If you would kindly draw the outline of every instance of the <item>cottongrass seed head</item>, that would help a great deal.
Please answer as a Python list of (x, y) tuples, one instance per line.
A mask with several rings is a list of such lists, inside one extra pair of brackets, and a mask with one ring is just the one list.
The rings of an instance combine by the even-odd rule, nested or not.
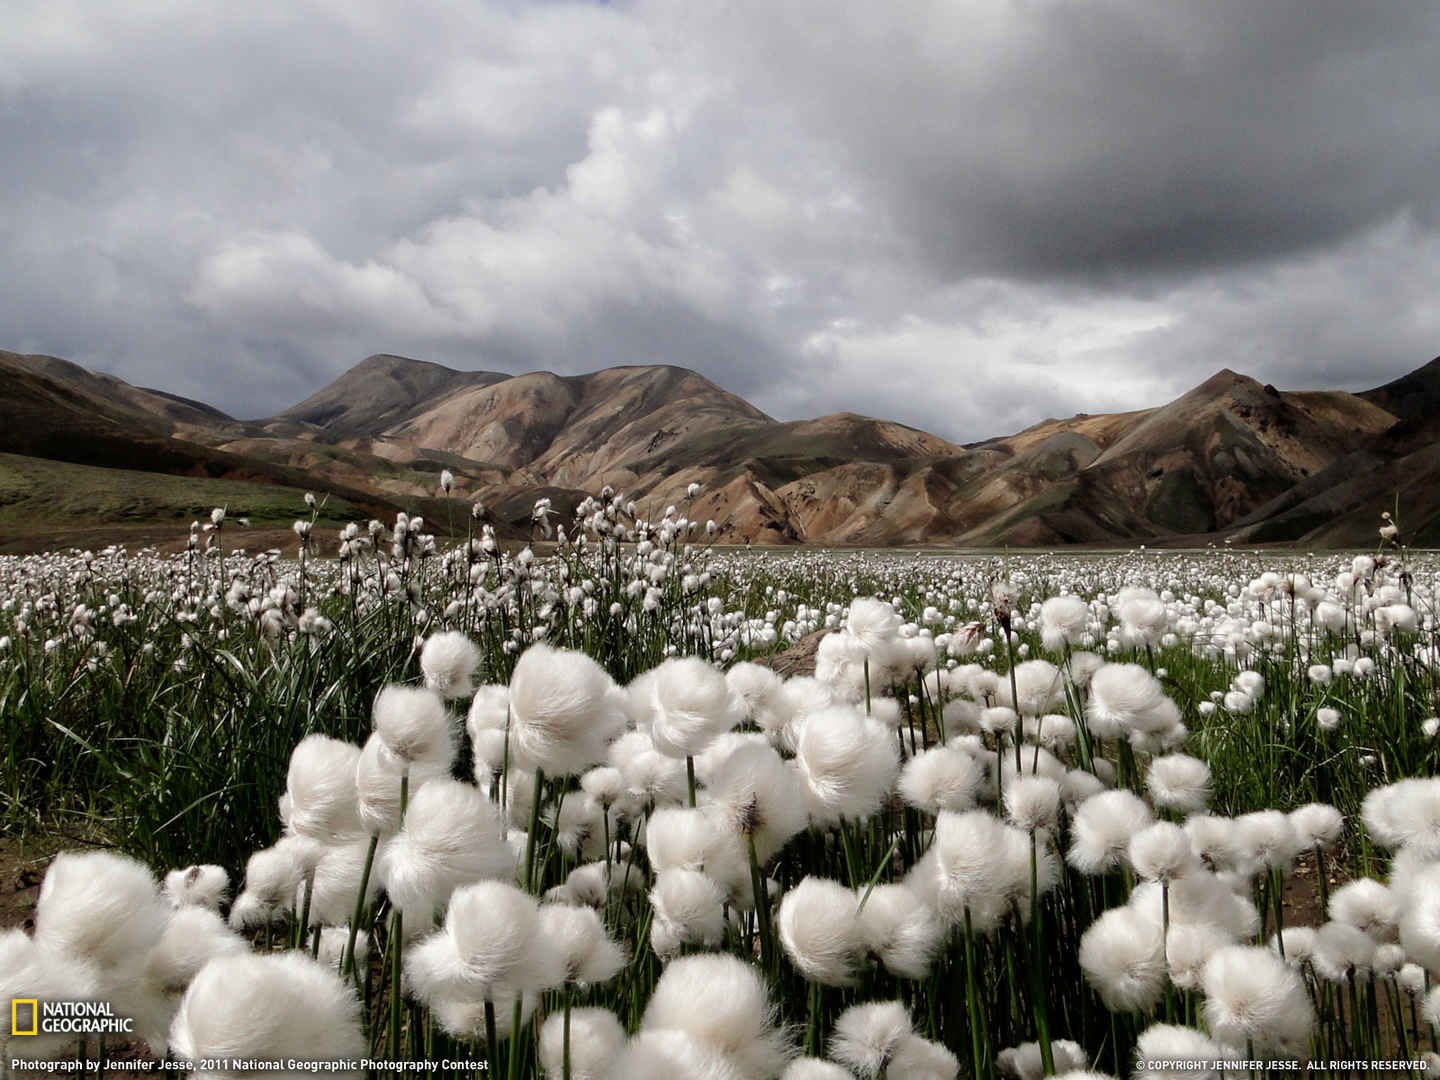
[(1327, 851), (1338, 842), (1344, 831), (1344, 817), (1334, 806), (1320, 803), (1310, 803), (1291, 811), (1289, 815), (1303, 849)]
[(385, 686), (377, 696), (373, 709), (374, 729), (385, 749), (404, 765), (441, 757), (448, 761), (453, 755), (453, 737), (450, 718), (440, 697), (432, 690), (398, 685)]
[(853, 1074), (840, 1065), (818, 1058), (808, 1057), (793, 1060), (781, 1075), (780, 1080), (854, 1080)]
[(434, 910), (445, 907), (455, 887), (484, 879), (508, 880), (515, 874), (515, 860), (505, 840), (505, 825), (498, 807), (475, 787), (449, 778), (426, 783), (409, 801), (401, 830), (385, 842), (375, 857), (376, 878), (383, 883), (390, 900), (405, 914), (407, 927), (418, 917), (423, 925), (429, 926)]
[(1079, 962), (1087, 980), (1111, 1012), (1142, 1012), (1154, 1006), (1163, 992), (1167, 977), (1162, 929), (1158, 923), (1128, 907), (1106, 910), (1082, 935), (1079, 953)]
[(1293, 926), (1285, 928), (1279, 935), (1272, 935), (1269, 945), (1279, 955), (1282, 947), (1285, 960), (1294, 967), (1308, 963), (1314, 952), (1318, 936), (1317, 928), (1310, 926)]
[(1424, 999), (1423, 1012), (1424, 1019), (1432, 1026), (1440, 1027), (1440, 986), (1437, 986), (1428, 993)]
[(1115, 738), (1133, 731), (1149, 731), (1159, 726), (1168, 726), (1170, 719), (1165, 713), (1166, 696), (1162, 684), (1140, 664), (1106, 664), (1095, 672), (1090, 681), (1090, 697), (1086, 711), (1091, 731), (1100, 738)]
[(830, 1056), (863, 1078), (878, 1077), (891, 1062), (903, 1041), (913, 1034), (912, 1022), (904, 1005), (897, 1001), (863, 1003), (847, 1008), (835, 1021), (829, 1045)]
[(1199, 759), (1183, 754), (1176, 753), (1154, 758), (1146, 772), (1146, 786), (1156, 807), (1184, 814), (1200, 812), (1208, 805), (1211, 795), (1211, 773), (1208, 765)]
[(690, 1080), (757, 1080), (754, 1076), (745, 1072), (738, 1063), (712, 1045), (678, 1028), (639, 1032), (626, 1043), (612, 1064), (608, 1080), (671, 1080), (680, 1076)]
[[(612, 1011), (602, 1007), (573, 1008), (570, 1018), (570, 1063), (572, 1080), (609, 1080), (612, 1065), (626, 1044), (627, 1038), (620, 1021)], [(541, 1026), (539, 1044), (540, 1062), (547, 1076), (555, 1078), (562, 1077), (564, 1070), (564, 1015), (554, 1012)]]
[(597, 662), (579, 651), (555, 649), (539, 642), (526, 650), (516, 663), (509, 686), (511, 752), (522, 765), (540, 768), (553, 775), (576, 775), (605, 760), (608, 744), (623, 731), (626, 722), (620, 696), (609, 676)]
[[(935, 911), (905, 884), (877, 884), (872, 888), (856, 916), (861, 937), (868, 952), (879, 960), (891, 974), (908, 979), (922, 979), (926, 977), (945, 937), (945, 928)], [(856, 889), (857, 896), (865, 898), (865, 887)]]
[(1328, 912), (1332, 919), (1355, 927), (1370, 935), (1378, 942), (1395, 941), (1401, 910), (1400, 899), (1385, 885), (1371, 878), (1360, 878), (1339, 887), (1330, 894)]
[(218, 956), (248, 952), (250, 943), (233, 931), (217, 913), (206, 908), (191, 905), (176, 910), (165, 931), (146, 956), (143, 979), (159, 994), (178, 997), (211, 959)]
[[(1040, 1044), (1036, 1042), (1028, 1042), (1000, 1051), (996, 1057), (996, 1068), (1002, 1075), (1019, 1080), (1040, 1080), (1045, 1075)], [(1082, 1068), (1090, 1062), (1090, 1056), (1073, 1040), (1055, 1039), (1050, 1043), (1055, 1070), (1060, 1071)]]
[(1399, 941), (1413, 960), (1434, 972), (1440, 972), (1440, 863), (1435, 863), (1416, 874), (1408, 889), (1408, 900), (1399, 923)]
[(1137, 875), (1144, 879), (1168, 883), (1200, 865), (1193, 851), (1189, 837), (1181, 827), (1169, 822), (1155, 822), (1132, 835), (1129, 850), (1130, 861)]
[[(356, 895), (359, 891), (370, 842), (362, 839), (325, 848), (315, 865), (312, 880), (313, 894), (310, 899), (310, 920), (312, 925), (343, 925), (352, 918)], [(380, 877), (373, 872), (366, 888), (366, 903), (373, 901), (380, 891)], [(303, 905), (304, 889), (303, 883), (297, 890), (295, 901), (297, 911)], [(429, 923), (417, 920), (414, 927), (406, 926), (407, 932), (416, 931)]]
[(1061, 804), (1061, 792), (1059, 783), (1050, 777), (1035, 775), (1024, 775), (1012, 781), (1007, 780), (1004, 790), (1004, 802), (1007, 819), (1016, 827), (1026, 832), (1056, 828), (1059, 823)]
[(1136, 1044), (1136, 1066), (1132, 1080), (1219, 1080), (1221, 1073), (1216, 1063), (1237, 1056), (1235, 1051), (1218, 1043), (1202, 1032), (1186, 1027), (1167, 1024), (1153, 1024), (1139, 1035)]
[(560, 904), (542, 904), (539, 910), (538, 932), (548, 950), (554, 953), (561, 968), (563, 983), (585, 989), (609, 982), (620, 972), (627, 960), (625, 949), (610, 937), (598, 913), (591, 907)]
[(853, 986), (865, 948), (856, 914), (857, 898), (852, 890), (834, 881), (808, 876), (782, 896), (776, 922), (780, 941), (792, 965), (806, 980), (828, 986)]
[(1236, 827), (1244, 853), (1252, 860), (1261, 865), (1287, 873), (1301, 849), (1300, 837), (1291, 818), (1279, 810), (1264, 810), (1245, 814), (1235, 819)]
[(872, 657), (872, 674), (876, 658), (884, 658), (888, 653), (898, 636), (903, 620), (890, 603), (873, 597), (856, 597), (850, 603), (844, 627), (847, 633), (854, 638), (862, 652)]
[(649, 683), (650, 732), (655, 748), (668, 756), (682, 758), (702, 753), (713, 739), (739, 724), (745, 716), (745, 702), (732, 692), (724, 676), (712, 666), (697, 657), (672, 657), (652, 671)]
[(769, 998), (765, 979), (754, 965), (726, 953), (685, 956), (670, 962), (656, 984), (640, 1024), (643, 1033), (678, 1031), (723, 1055), (743, 1077), (769, 1077), (779, 1073), (793, 1054), (788, 1034), (776, 1025), (776, 1010)]
[(443, 929), (404, 954), (406, 983), (420, 1000), (480, 1000), (502, 987), (513, 990), (537, 990), (559, 982), (558, 962), (537, 938), (540, 911), (535, 899), (509, 883), (486, 881), (457, 888), (450, 898)]
[(914, 1080), (957, 1080), (960, 1066), (958, 1057), (941, 1043), (926, 1039), (912, 1032), (900, 1040), (890, 1060), (887, 1076), (905, 1077)]
[(1430, 858), (1440, 858), (1440, 777), (1407, 779), (1388, 786), (1371, 790), (1362, 804), (1362, 818), (1374, 841), (1381, 846), (1391, 848), (1402, 847), (1419, 852)]
[(898, 788), (900, 795), (909, 805), (933, 815), (942, 811), (963, 812), (974, 808), (986, 781), (985, 766), (970, 754), (955, 746), (947, 744), (921, 751), (906, 762), (899, 775)]
[[(484, 1047), (487, 1039), (484, 1000), (475, 998), (439, 999), (427, 1002), (438, 1028), (451, 1036)], [(522, 992), (506, 986), (499, 986), (491, 993), (491, 1000), (495, 1013), (497, 1043), (508, 1041), (513, 1033), (514, 1007), (518, 1001), (521, 1007), (520, 1022), (522, 1031), (531, 1021), (539, 1005), (539, 996), (532, 992)]]
[(1166, 957), (1171, 981), (1178, 989), (1198, 991), (1203, 982), (1205, 967), (1209, 959), (1218, 949), (1234, 944), (1234, 938), (1218, 926), (1208, 922), (1185, 923), (1173, 921), (1166, 936)]
[(1316, 973), (1322, 978), (1335, 983), (1344, 983), (1351, 977), (1362, 978), (1372, 971), (1377, 942), (1362, 930), (1345, 923), (1329, 921), (1318, 929), (1311, 953), (1310, 962)]
[(1015, 666), (1013, 673), (1015, 682), (1015, 700), (1011, 700), (1009, 680), (1003, 681), (1001, 687), (1002, 702), (1011, 706), (1021, 717), (1037, 717), (1058, 706), (1062, 700), (1064, 684), (1061, 671), (1052, 663), (1043, 659), (1024, 660)]
[(171, 908), (161, 897), (150, 870), (136, 860), (104, 851), (57, 854), (47, 870), (37, 899), (34, 917), (34, 938), (37, 944), (56, 953), (95, 964), (103, 970), (128, 971), (138, 966), (149, 949), (159, 939), (171, 917)]
[(1126, 790), (1121, 789), (1101, 792), (1080, 803), (1072, 821), (1071, 844), (1066, 856), (1069, 863), (1083, 873), (1093, 875), (1108, 873), (1128, 863), (1130, 837), (1150, 824), (1153, 819), (1149, 807), (1137, 796)]
[(375, 731), (367, 740), (356, 763), (355, 775), (359, 814), (366, 833), (385, 836), (395, 832), (401, 825), (402, 790), (413, 797), (427, 781), (449, 776), (455, 749), (454, 742), (448, 739), (432, 743), (429, 756), (407, 762), (392, 753), (379, 733)]
[(480, 651), (470, 638), (460, 631), (447, 631), (429, 635), (421, 649), (420, 665), (426, 687), (449, 701), (468, 697), (474, 690), (473, 678), (480, 662)]
[(797, 783), (793, 767), (784, 762), (774, 748), (763, 741), (740, 744), (708, 770), (705, 806), (707, 812), (732, 832), (753, 837), (758, 860), (765, 862), (807, 826), (807, 808), (801, 785)]
[[(942, 814), (937, 820), (933, 846), (934, 904), (941, 917), (954, 926), (963, 926), (968, 916), (972, 930), (989, 933), (1014, 911), (1024, 920), (1029, 919), (1031, 895), (1030, 874), (1032, 848), (1031, 835), (1004, 823), (982, 810), (958, 815)], [(1058, 877), (1057, 863), (1047, 843), (1040, 843), (1035, 849), (1037, 890), (1042, 894), (1054, 887)], [(906, 883), (914, 889), (922, 878), (907, 876)], [(928, 904), (932, 894), (916, 889)], [(926, 865), (923, 859), (916, 869)]]
[(198, 906), (218, 911), (228, 897), (230, 882), (228, 873), (224, 868), (213, 865), (196, 865), (171, 871), (165, 876), (162, 888), (163, 894), (173, 907)]
[(883, 725), (851, 708), (837, 707), (809, 715), (798, 737), (796, 760), (805, 800), (813, 820), (822, 825), (838, 824), (843, 819), (862, 820), (875, 813), (891, 794), (900, 769), (897, 746)]
[(477, 688), (466, 716), (466, 730), (472, 746), (474, 761), (474, 772), (477, 782), (487, 783), (505, 767), (508, 751), (509, 691), (506, 685), (486, 685)]
[[(360, 1022), (360, 1003), (355, 991), (335, 974), (298, 951), (271, 955), (239, 954), (212, 959), (195, 978), (184, 996), (170, 1031), (170, 1046), (180, 1059), (191, 1062), (231, 1058), (311, 1062), (361, 1060), (369, 1049)], [(312, 1076), (304, 1069), (270, 1074), (288, 1079)], [(358, 1069), (332, 1075), (358, 1077), (364, 1074)], [(221, 1072), (215, 1076), (241, 1076), (242, 1072)]]
[(292, 751), (287, 774), (288, 813), (285, 822), (292, 831), (321, 843), (342, 843), (364, 835), (365, 830), (360, 818), (356, 774), (361, 749), (355, 745), (319, 734), (312, 734), (301, 740)]
[(1090, 612), (1088, 604), (1080, 597), (1072, 595), (1049, 597), (1041, 604), (1040, 623), (1042, 643), (1047, 651), (1060, 652), (1068, 645), (1079, 645), (1088, 628)]
[[(101, 973), (97, 964), (41, 946), (21, 929), (0, 931), (0, 1000), (31, 998), (40, 1002), (86, 1000), (98, 997), (102, 987)], [(68, 1034), (41, 1034), (34, 1036), (12, 1037), (8, 1021), (0, 1026), (0, 1051), (8, 1069), (11, 1058), (40, 1059), (61, 1055), (74, 1048), (74, 1038)]]
[(697, 870), (670, 868), (657, 873), (650, 897), (652, 911), (651, 946), (662, 960), (668, 960), (686, 945), (694, 944), (710, 948), (718, 947), (723, 939), (725, 928), (724, 908), (727, 897), (726, 889), (709, 876)]
[(745, 718), (752, 722), (774, 742), (793, 716), (793, 707), (790, 699), (784, 692), (785, 680), (770, 668), (752, 662), (742, 662), (729, 667), (724, 676), (730, 692), (743, 706)]
[(1302, 1049), (1308, 1041), (1315, 1022), (1315, 1014), (1300, 974), (1267, 948), (1237, 945), (1217, 951), (1207, 965), (1203, 981), (1206, 1023), (1214, 1037), (1237, 1048), (1252, 1045), (1257, 1052), (1293, 1053)]
[(646, 827), (645, 842), (654, 869), (659, 873), (672, 867), (702, 871), (725, 887), (729, 901), (748, 908), (753, 904), (751, 876), (744, 842), (725, 817), (705, 809), (667, 807), (656, 811)]

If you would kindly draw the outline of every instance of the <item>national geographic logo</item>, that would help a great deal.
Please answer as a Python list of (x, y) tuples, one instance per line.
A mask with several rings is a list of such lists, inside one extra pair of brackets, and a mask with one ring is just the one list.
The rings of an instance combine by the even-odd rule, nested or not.
[(33, 1036), (38, 1034), (39, 1010), (38, 999), (22, 999), (16, 998), (11, 1001), (10, 1019), (12, 1036)]
[(47, 1035), (133, 1034), (134, 1022), (132, 1018), (116, 1016), (109, 1002), (65, 1001), (40, 1001), (36, 999), (12, 998), (10, 1010), (10, 1033), (11, 1037)]

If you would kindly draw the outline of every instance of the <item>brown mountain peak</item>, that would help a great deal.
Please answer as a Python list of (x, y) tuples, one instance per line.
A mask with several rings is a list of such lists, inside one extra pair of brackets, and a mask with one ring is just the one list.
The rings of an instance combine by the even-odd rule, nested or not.
[(340, 436), (367, 435), (380, 428), (401, 422), (436, 399), (468, 386), (493, 384), (511, 377), (505, 374), (480, 371), (460, 371), (435, 363), (389, 354), (374, 354), (361, 361), (303, 401), (275, 417), (276, 421), (302, 424), (324, 428)]
[[(1399, 480), (1367, 481), (1378, 464), (1417, 478), (1406, 493), (1407, 527), (1423, 532), (1440, 486), (1440, 425), (1426, 424), (1424, 414), (1440, 415), (1440, 359), (1360, 396), (1339, 391), (1281, 392), (1227, 366), (1171, 402), (1143, 410), (1042, 421), (1021, 433), (965, 447), (897, 422), (849, 411), (780, 423), (692, 369), (666, 364), (636, 364), (580, 374), (479, 372), (378, 352), (263, 427), (230, 421), (206, 407), (53, 359), (0, 353), (7, 398), (0, 401), (0, 450), (72, 460), (79, 446), (95, 460), (161, 472), (239, 474), (287, 485), (374, 492), (407, 501), (430, 496), (441, 465), (453, 469), (457, 492), (479, 499), (523, 533), (534, 498), (543, 494), (566, 506), (609, 483), (653, 509), (685, 503), (694, 520), (713, 519), (724, 542), (1039, 544), (1195, 539), (1200, 533), (1294, 540), (1322, 535), (1351, 542), (1374, 528), (1376, 498), (1393, 500)], [(690, 484), (700, 484), (700, 498), (686, 502)]]
[(1213, 395), (1232, 392), (1239, 388), (1254, 388), (1260, 385), (1254, 378), (1224, 367), (1192, 390), (1191, 394)]

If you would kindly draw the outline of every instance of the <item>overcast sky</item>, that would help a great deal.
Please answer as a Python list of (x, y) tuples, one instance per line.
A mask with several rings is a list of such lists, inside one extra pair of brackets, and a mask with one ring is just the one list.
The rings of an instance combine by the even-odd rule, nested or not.
[(251, 4), (170, 0), (4, 0), (0, 31), (0, 348), (52, 353), (248, 417), (278, 412), (373, 352), (392, 352), (473, 369), (574, 373), (626, 362), (688, 365), (785, 420), (846, 409), (906, 421), (961, 442), (1007, 432), (1047, 416), (1155, 405), (1227, 366), (1287, 388), (1374, 386), (1440, 354), (1440, 7), (1431, 0), (861, 0), (648, 0), (612, 4), (319, 0)]

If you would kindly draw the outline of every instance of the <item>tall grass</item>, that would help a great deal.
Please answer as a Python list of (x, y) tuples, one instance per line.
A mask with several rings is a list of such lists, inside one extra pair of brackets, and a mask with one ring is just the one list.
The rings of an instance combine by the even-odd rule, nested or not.
[[(1214, 813), (1233, 816), (1321, 801), (1340, 809), (1350, 828), (1329, 869), (1383, 878), (1389, 858), (1359, 821), (1366, 797), (1378, 787), (1436, 772), (1440, 743), (1422, 722), (1439, 711), (1431, 566), (1411, 555), (1402, 574), (1344, 586), (1345, 623), (1326, 629), (1310, 612), (1328, 584), (1295, 604), (1297, 576), (1323, 583), (1359, 569), (1345, 560), (1211, 554), (985, 558), (724, 552), (705, 547), (702, 530), (677, 513), (646, 524), (612, 499), (590, 503), (545, 557), (503, 547), (478, 520), (467, 542), (442, 552), (418, 520), (343, 531), (339, 558), (304, 548), (300, 560), (220, 554), (197, 543), (177, 557), (112, 550), (0, 561), (0, 717), (7, 739), (0, 762), (0, 821), (7, 835), (110, 846), (158, 869), (217, 863), (238, 880), (249, 854), (277, 842), (291, 750), (314, 732), (359, 744), (371, 733), (373, 701), (386, 684), (419, 682), (418, 645), (438, 630), (461, 630), (478, 647), (480, 680), (505, 685), (520, 654), (537, 641), (590, 655), (622, 686), (674, 656), (697, 656), (722, 667), (771, 656), (824, 629), (839, 630), (856, 595), (893, 603), (909, 660), (846, 676), (821, 666), (838, 700), (859, 713), (894, 711), (895, 763), (950, 742), (985, 761), (997, 788), (1039, 769), (1039, 748), (966, 726), (958, 698), (982, 707), (1017, 700), (1018, 664), (1045, 655), (1069, 672), (1072, 649), (1045, 651), (1038, 623), (1039, 602), (1064, 589), (1091, 602), (1083, 646), (1156, 674), (1186, 726), (1165, 745), (1094, 736), (1086, 729), (1086, 690), (1067, 677), (1053, 706), (1077, 725), (1077, 742), (1046, 761), (1143, 794), (1148, 759), (1180, 749), (1209, 763)], [(1027, 868), (1003, 910), (951, 907), (922, 977), (893, 972), (873, 945), (856, 944), (847, 976), (832, 986), (809, 980), (779, 942), (771, 903), (813, 875), (839, 881), (863, 907), (876, 887), (917, 880), (940, 822), (892, 793), (871, 811), (805, 827), (765, 859), (743, 825), (744, 880), (728, 894), (721, 940), (684, 946), (679, 953), (731, 952), (756, 965), (783, 1022), (816, 1057), (832, 1048), (845, 1011), (875, 1000), (901, 1002), (918, 1038), (948, 1048), (966, 1075), (991, 1076), (1030, 1041), (1045, 1073), (1085, 1064), (1127, 1075), (1146, 1028), (1163, 1022), (1202, 1028), (1207, 992), (1173, 974), (1138, 1006), (1115, 1008), (1081, 964), (1082, 942), (1103, 912), (1126, 908), (1137, 885), (1128, 865), (1086, 874), (1067, 861), (1076, 803), (1029, 836)], [(539, 1073), (541, 1019), (595, 1006), (613, 1012), (628, 1033), (640, 1028), (669, 960), (652, 948), (654, 872), (644, 838), (655, 804), (603, 815), (601, 854), (587, 859), (560, 827), (566, 804), (584, 800), (578, 777), (533, 772), (534, 804), (509, 826), (525, 835), (519, 886), (536, 897), (596, 903), (627, 961), (611, 980), (550, 984), (537, 998), (538, 1017), (499, 1039), (495, 1003), (487, 998), (483, 1029), (464, 1039), (445, 1034), (425, 1000), (407, 992), (399, 912), (384, 899), (345, 908), (365, 957), (342, 961), (361, 998), (371, 1050), (393, 1057), (484, 1056), (512, 1078)], [(1320, 1059), (1435, 1049), (1434, 1037), (1391, 973), (1350, 970), (1338, 983), (1307, 962), (1298, 969), (1320, 1020), (1302, 1045), (1280, 1048)], [(1250, 869), (1257, 922), (1243, 940), (1264, 945), (1280, 927), (1289, 860)], [(1163, 590), (1164, 624), (1141, 642), (1113, 607), (1121, 587), (1138, 582)], [(319, 951), (320, 930), (309, 923), (310, 883), (302, 901), (254, 943)], [(603, 862), (602, 896), (582, 898), (571, 874), (584, 862)], [(506, 808), (518, 803), (507, 760), (489, 795)], [(741, 729), (795, 752), (752, 713)], [(1263, 679), (1263, 693), (1235, 690), (1242, 670)], [(473, 775), (468, 742), (452, 771)], [(994, 679), (957, 682), (966, 664)]]

